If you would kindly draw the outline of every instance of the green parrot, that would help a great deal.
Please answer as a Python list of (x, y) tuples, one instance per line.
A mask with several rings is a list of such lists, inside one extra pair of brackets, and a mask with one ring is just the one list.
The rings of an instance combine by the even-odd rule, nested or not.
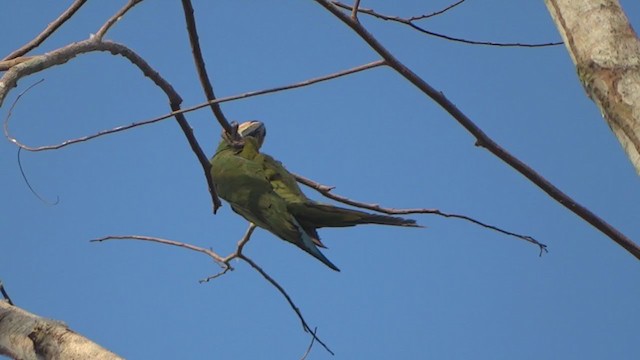
[(231, 139), (229, 135), (223, 132), (223, 138), (211, 160), (211, 173), (218, 195), (229, 203), (234, 211), (256, 225), (297, 246), (322, 262), (333, 270), (341, 271), (321, 253), (318, 247), (326, 248), (318, 236), (317, 229), (324, 227), (344, 227), (362, 224), (377, 224), (412, 227), (420, 227), (414, 220), (375, 214), (319, 203), (308, 198), (301, 190), (294, 176), (286, 170), (282, 164), (270, 156), (259, 151), (266, 136), (266, 129), (263, 123), (256, 121), (247, 121), (238, 126), (239, 139)]

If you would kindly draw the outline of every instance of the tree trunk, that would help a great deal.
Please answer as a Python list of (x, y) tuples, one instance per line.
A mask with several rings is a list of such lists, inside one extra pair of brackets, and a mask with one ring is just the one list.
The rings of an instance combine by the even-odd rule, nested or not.
[(617, 0), (544, 0), (552, 16), (576, 67), (578, 75), (589, 97), (597, 104), (610, 127), (622, 145), (636, 170), (640, 175), (640, 42)]
[(71, 330), (63, 323), (53, 320), (43, 318), (11, 305), (4, 301), (0, 300), (0, 354), (16, 359), (82, 359), (113, 360), (122, 358), (112, 353)]

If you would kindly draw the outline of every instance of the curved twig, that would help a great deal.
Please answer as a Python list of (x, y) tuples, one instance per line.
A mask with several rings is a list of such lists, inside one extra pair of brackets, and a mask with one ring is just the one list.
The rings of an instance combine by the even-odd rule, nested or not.
[(109, 19), (105, 23), (97, 32), (95, 35), (96, 39), (102, 40), (107, 31), (118, 21), (130, 10), (144, 0), (131, 0), (126, 4), (115, 14)]
[(326, 349), (331, 355), (335, 355), (333, 351), (329, 349), (327, 345), (318, 338), (315, 332), (309, 326), (305, 320), (301, 312), (287, 293), (282, 286), (278, 283), (259, 266), (249, 258), (241, 254), (240, 253), (239, 257), (246, 262), (257, 271), (283, 295), (300, 320), (303, 328), (305, 332), (311, 333), (314, 339)]
[[(406, 25), (422, 33), (451, 41), (472, 45), (483, 45), (499, 47), (518, 47), (533, 48), (555, 46), (564, 44), (561, 42), (555, 42), (531, 44), (527, 43), (508, 43), (472, 40), (455, 37), (431, 31), (415, 24), (415, 21), (424, 19), (441, 14), (460, 4), (465, 0), (461, 0), (441, 10), (433, 13), (404, 18), (397, 16), (384, 15), (372, 9), (358, 8), (357, 11), (364, 14), (386, 21), (390, 21)], [(336, 1), (331, 1), (331, 3), (337, 7), (350, 11), (354, 11), (355, 7)]]
[(3, 282), (0, 279), (0, 292), (9, 305), (11, 305), (13, 306), (14, 304), (11, 299), (9, 295), (4, 286)]
[[(210, 171), (210, 164), (208, 159), (197, 142), (192, 130), (183, 114), (179, 112), (182, 99), (170, 84), (141, 57), (132, 50), (121, 44), (109, 41), (102, 41), (98, 38), (89, 39), (68, 45), (43, 55), (37, 56), (30, 60), (17, 65), (8, 70), (0, 79), (0, 107), (9, 91), (16, 86), (19, 79), (46, 69), (53, 66), (65, 63), (81, 54), (96, 51), (105, 51), (124, 57), (141, 70), (145, 76), (152, 80), (155, 84), (163, 90), (169, 99), (171, 108), (176, 120), (184, 133), (193, 151), (196, 155), (203, 169), (209, 188), (213, 204), (213, 212), (216, 213), (217, 209), (221, 206), (221, 202), (216, 193)], [(17, 139), (7, 136), (13, 143), (17, 144)]]
[(354, 21), (346, 14), (327, 0), (314, 0), (334, 15), (353, 30), (399, 74), (438, 104), (472, 135), (476, 138), (476, 146), (483, 147), (523, 175), (559, 203), (586, 221), (640, 260), (640, 247), (614, 227), (582, 205), (578, 203), (527, 165), (499, 145), (485, 133), (466, 115), (455, 106), (443, 93), (436, 90), (420, 77), (402, 63), (381, 44), (359, 23)]
[(214, 115), (227, 134), (231, 135), (234, 139), (239, 137), (226, 118), (218, 102), (212, 102), (216, 99), (211, 82), (208, 75), (202, 54), (199, 41), (193, 7), (190, 0), (182, 0), (183, 10), (189, 36), (190, 43), (195, 64), (202, 87), (205, 93), (206, 98), (210, 103), (210, 107)]
[(537, 245), (540, 249), (540, 257), (544, 253), (548, 252), (547, 245), (539, 242), (534, 238), (530, 236), (520, 234), (505, 230), (499, 227), (485, 223), (468, 216), (459, 214), (447, 213), (441, 211), (437, 209), (415, 208), (411, 209), (398, 209), (383, 207), (377, 204), (373, 204), (356, 201), (332, 192), (334, 187), (327, 186), (293, 173), (297, 181), (317, 191), (324, 196), (333, 200), (356, 207), (392, 215), (423, 214), (432, 214), (449, 218), (455, 218), (467, 221), (488, 229), (510, 236), (518, 238)]
[(3, 61), (17, 58), (27, 53), (38, 46), (43, 42), (61, 26), (65, 22), (75, 14), (75, 12), (88, 0), (77, 0), (68, 7), (58, 18), (51, 23), (35, 38), (20, 48), (5, 57)]
[(43, 151), (54, 150), (78, 143), (87, 141), (99, 137), (124, 131), (137, 127), (151, 124), (165, 120), (180, 114), (191, 112), (209, 106), (210, 103), (220, 103), (243, 99), (303, 87), (344, 76), (381, 66), (386, 64), (384, 60), (379, 60), (373, 62), (342, 71), (296, 83), (257, 91), (247, 92), (242, 94), (219, 98), (215, 100), (179, 110), (159, 117), (113, 128), (105, 130), (89, 135), (67, 140), (57, 144), (41, 146), (30, 146), (23, 143), (18, 140), (11, 135), (8, 129), (9, 116), (5, 120), (5, 136), (13, 143), (25, 150), (34, 152)]
[(304, 331), (312, 334), (314, 340), (324, 347), (329, 353), (334, 354), (325, 343), (318, 338), (315, 330), (311, 330), (300, 310), (296, 305), (283, 287), (250, 258), (243, 254), (243, 248), (248, 242), (257, 225), (250, 223), (248, 228), (243, 237), (239, 240), (235, 251), (224, 258), (212, 250), (190, 244), (167, 239), (147, 236), (133, 235), (111, 235), (91, 240), (89, 242), (102, 242), (110, 240), (136, 240), (153, 242), (168, 245), (175, 246), (202, 253), (212, 258), (223, 270), (220, 272), (199, 282), (207, 282), (226, 274), (229, 270), (233, 270), (230, 264), (231, 260), (237, 258), (246, 262), (281, 293), (297, 316), (302, 324)]

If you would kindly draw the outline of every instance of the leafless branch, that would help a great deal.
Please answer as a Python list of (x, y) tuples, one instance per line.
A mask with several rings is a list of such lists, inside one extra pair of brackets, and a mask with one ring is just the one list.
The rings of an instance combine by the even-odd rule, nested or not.
[(455, 106), (443, 93), (436, 90), (394, 56), (381, 44), (359, 23), (353, 20), (328, 0), (314, 0), (330, 12), (353, 30), (398, 73), (437, 103), (471, 134), (476, 138), (476, 146), (480, 146), (485, 148), (524, 176), (558, 202), (593, 226), (625, 249), (640, 260), (640, 247), (614, 227), (582, 205), (578, 203), (547, 180), (530, 167), (500, 146), (485, 133), (466, 115)]
[(103, 237), (99, 238), (90, 240), (90, 242), (103, 242), (109, 240), (135, 240), (153, 242), (179, 247), (198, 252), (203, 253), (211, 257), (215, 261), (222, 267), (224, 267), (225, 259), (213, 251), (205, 248), (200, 247), (190, 244), (162, 238), (146, 236), (136, 235), (110, 235)]
[(249, 258), (241, 254), (239, 257), (246, 262), (257, 271), (283, 295), (300, 320), (302, 324), (303, 329), (307, 332), (311, 333), (313, 337), (320, 344), (327, 350), (330, 354), (335, 355), (332, 350), (329, 349), (327, 345), (318, 338), (315, 333), (309, 326), (305, 320), (301, 312), (287, 293), (282, 286), (278, 283), (259, 266)]
[[(484, 41), (479, 41), (460, 38), (434, 32), (426, 29), (416, 24), (415, 21), (428, 18), (442, 13), (462, 3), (462, 1), (460, 1), (444, 9), (434, 13), (426, 15), (421, 15), (407, 18), (403, 18), (398, 16), (391, 16), (382, 14), (372, 9), (362, 8), (357, 9), (358, 12), (383, 20), (404, 24), (422, 33), (432, 36), (456, 42), (472, 45), (483, 45), (499, 47), (524, 47), (533, 48), (555, 46), (564, 44), (561, 42), (555, 42), (531, 44), (525, 43), (508, 43)], [(347, 4), (342, 3), (338, 1), (331, 1), (331, 3), (337, 7), (350, 11), (355, 11), (355, 8)]]
[[(142, 71), (144, 75), (150, 79), (164, 91), (170, 102), (171, 109), (178, 123), (186, 137), (193, 151), (196, 155), (203, 169), (209, 188), (213, 204), (214, 214), (221, 205), (211, 178), (209, 161), (197, 142), (192, 130), (183, 114), (179, 112), (182, 99), (169, 83), (141, 57), (124, 45), (109, 41), (102, 41), (98, 38), (93, 38), (68, 45), (43, 55), (37, 56), (10, 69), (0, 78), (0, 107), (9, 91), (16, 86), (19, 79), (57, 65), (63, 64), (81, 54), (96, 51), (105, 51), (122, 56), (128, 60)], [(5, 134), (13, 143), (17, 144), (17, 140), (7, 135), (7, 119), (5, 123)]]
[(460, 5), (466, 1), (464, 0), (460, 0), (447, 6), (440, 10), (433, 12), (429, 14), (424, 14), (410, 17), (410, 18), (406, 19), (412, 22), (437, 16), (443, 14), (448, 11)]
[(342, 71), (296, 83), (263, 90), (248, 92), (242, 94), (225, 97), (191, 107), (182, 109), (159, 117), (130, 124), (116, 127), (85, 136), (67, 140), (58, 144), (41, 146), (30, 146), (23, 143), (18, 140), (11, 135), (8, 129), (10, 115), (8, 114), (4, 121), (5, 135), (10, 141), (25, 150), (34, 152), (41, 151), (54, 150), (78, 143), (83, 142), (106, 135), (117, 133), (137, 127), (151, 124), (165, 120), (175, 116), (200, 109), (209, 106), (210, 103), (220, 103), (243, 99), (307, 86), (359, 72), (381, 66), (385, 64), (384, 60), (380, 60)]
[(183, 9), (193, 56), (198, 75), (207, 100), (209, 101), (210, 107), (214, 115), (226, 133), (230, 135), (234, 138), (238, 137), (234, 130), (225, 116), (218, 102), (212, 102), (216, 99), (211, 82), (208, 76), (203, 56), (201, 51), (194, 14), (194, 10), (190, 0), (182, 0)]
[[(316, 338), (314, 337), (316, 336), (312, 336), (311, 339), (310, 343), (305, 352), (301, 358), (301, 360), (305, 360), (310, 353), (311, 350), (314, 344)], [(315, 335), (317, 331), (317, 327), (313, 329), (312, 335)]]
[(0, 71), (5, 71), (11, 68), (12, 67), (29, 60), (33, 58), (33, 56), (20, 56), (22, 57), (17, 57), (13, 59), (0, 61)]
[(118, 21), (124, 16), (126, 12), (127, 12), (137, 5), (139, 3), (143, 0), (131, 0), (126, 4), (115, 14), (99, 29), (95, 35), (96, 39), (102, 40), (107, 31)]
[(190, 250), (202, 253), (210, 257), (224, 270), (199, 282), (207, 282), (226, 274), (229, 270), (233, 270), (230, 264), (231, 260), (237, 258), (246, 262), (281, 293), (300, 320), (305, 331), (311, 333), (314, 339), (333, 355), (334, 353), (316, 336), (316, 332), (309, 327), (300, 310), (293, 301), (283, 287), (250, 258), (243, 254), (244, 247), (248, 242), (256, 226), (250, 222), (248, 229), (240, 240), (239, 240), (235, 251), (224, 258), (212, 250), (186, 243), (165, 239), (154, 237), (135, 235), (111, 235), (89, 241), (94, 242), (101, 242), (109, 240), (134, 240), (147, 241), (184, 248)]
[(355, 2), (352, 8), (351, 17), (353, 20), (358, 21), (357, 16), (359, 9), (360, 4), (360, 0), (355, 0)]
[(14, 59), (21, 56), (38, 46), (52, 34), (65, 22), (75, 14), (75, 12), (88, 0), (77, 0), (55, 20), (51, 23), (35, 38), (23, 46), (5, 57), (2, 61)]
[(3, 282), (0, 279), (0, 292), (9, 305), (14, 305), (9, 295), (4, 286)]
[(449, 218), (455, 218), (467, 221), (488, 229), (493, 230), (506, 235), (518, 238), (537, 245), (540, 249), (540, 257), (544, 252), (548, 252), (547, 245), (539, 242), (534, 238), (527, 235), (523, 235), (508, 231), (496, 226), (485, 223), (468, 216), (464, 215), (443, 212), (437, 209), (416, 208), (412, 209), (398, 209), (383, 207), (377, 204), (359, 202), (334, 193), (332, 191), (334, 187), (327, 186), (293, 173), (297, 181), (317, 191), (324, 196), (333, 200), (356, 207), (392, 215), (423, 214), (432, 214)]

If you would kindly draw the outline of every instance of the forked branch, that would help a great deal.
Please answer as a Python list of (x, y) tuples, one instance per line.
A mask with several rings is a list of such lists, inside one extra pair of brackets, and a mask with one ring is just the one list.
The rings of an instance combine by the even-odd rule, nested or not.
[(485, 148), (524, 176), (563, 206), (593, 226), (625, 249), (640, 260), (640, 247), (614, 227), (582, 205), (578, 203), (547, 180), (526, 164), (514, 156), (499, 145), (485, 133), (465, 114), (460, 110), (441, 92), (435, 89), (419, 76), (401, 62), (392, 54), (358, 22), (327, 0), (314, 0), (349, 27), (376, 52), (399, 74), (438, 104), (472, 135), (476, 138), (476, 146), (480, 146)]
[(234, 252), (224, 257), (209, 249), (190, 244), (167, 239), (147, 236), (133, 235), (113, 235), (91, 240), (91, 242), (102, 242), (110, 240), (135, 240), (152, 242), (179, 247), (205, 254), (213, 259), (222, 269), (219, 273), (208, 277), (199, 282), (208, 282), (225, 274), (233, 269), (230, 263), (233, 259), (240, 259), (248, 264), (273, 286), (274, 286), (286, 300), (301, 322), (304, 331), (310, 333), (314, 341), (322, 345), (330, 354), (335, 355), (322, 340), (316, 335), (316, 331), (311, 329), (301, 312), (290, 296), (282, 286), (255, 262), (243, 253), (244, 246), (248, 243), (257, 225), (250, 223), (248, 229), (238, 243)]

